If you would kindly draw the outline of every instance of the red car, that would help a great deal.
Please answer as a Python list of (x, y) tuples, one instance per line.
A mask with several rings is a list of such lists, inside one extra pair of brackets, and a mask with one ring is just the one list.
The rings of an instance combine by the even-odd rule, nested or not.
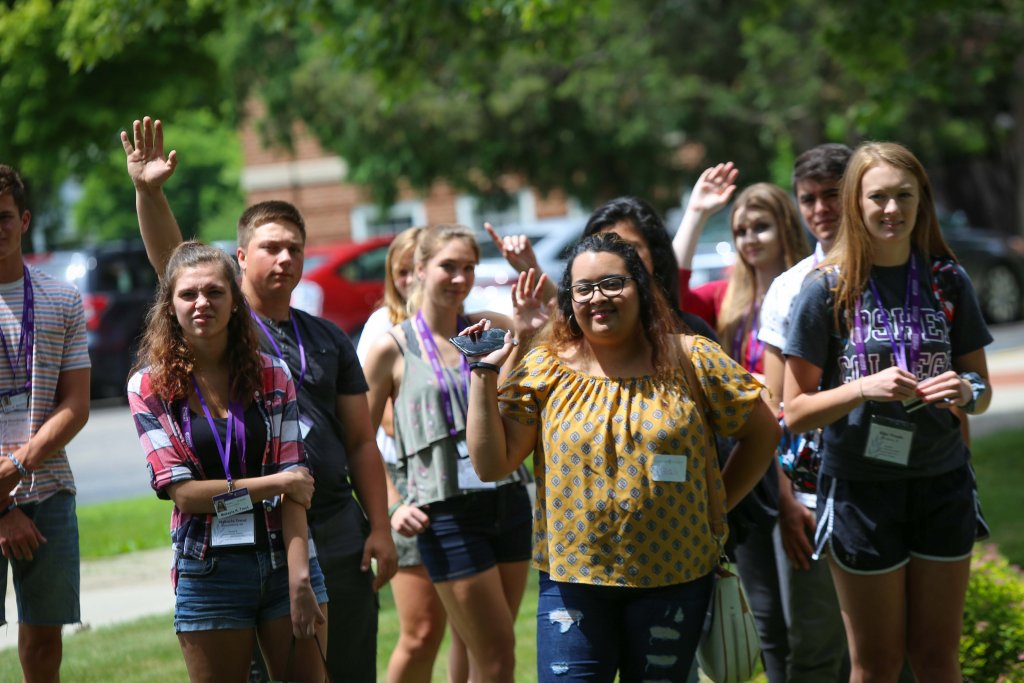
[(296, 307), (334, 322), (351, 336), (356, 336), (369, 316), (381, 303), (384, 289), (386, 252), (393, 237), (389, 235), (360, 242), (324, 243), (306, 247), (302, 280), (292, 293), (292, 305)]

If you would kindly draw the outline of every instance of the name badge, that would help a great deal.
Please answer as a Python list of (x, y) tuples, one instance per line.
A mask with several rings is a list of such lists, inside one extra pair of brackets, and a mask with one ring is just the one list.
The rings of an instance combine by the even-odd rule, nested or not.
[(219, 494), (213, 497), (214, 509), (218, 518), (224, 519), (253, 510), (253, 504), (248, 492), (248, 488), (239, 488), (234, 490)]
[(672, 455), (660, 454), (654, 456), (650, 469), (651, 478), (655, 481), (662, 482), (685, 482), (687, 478), (686, 468), (687, 464), (687, 457), (680, 455)]
[(313, 423), (311, 419), (304, 415), (300, 415), (299, 419), (300, 433), (303, 440), (305, 440), (308, 434), (312, 430)]
[(865, 456), (877, 460), (903, 466), (908, 464), (915, 427), (913, 423), (875, 415), (871, 419), (865, 451)]
[(458, 485), (460, 489), (467, 490), (488, 489), (492, 489), (496, 487), (496, 482), (485, 482), (480, 479), (472, 465), (471, 460), (467, 457), (460, 457), (457, 462)]
[(31, 435), (29, 408), (29, 392), (25, 391), (0, 396), (0, 447), (5, 451), (13, 451), (28, 441)]
[(217, 517), (213, 519), (211, 543), (213, 547), (218, 547), (242, 545), (250, 545), (255, 543), (254, 526), (254, 519), (253, 514), (240, 514), (224, 518)]

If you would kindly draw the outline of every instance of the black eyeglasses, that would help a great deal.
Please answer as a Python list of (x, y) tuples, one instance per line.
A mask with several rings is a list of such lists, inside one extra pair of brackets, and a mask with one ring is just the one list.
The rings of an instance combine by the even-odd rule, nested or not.
[(626, 280), (633, 280), (633, 277), (616, 275), (607, 277), (599, 281), (592, 283), (580, 283), (572, 285), (570, 289), (571, 297), (576, 303), (587, 303), (592, 300), (595, 289), (600, 290), (605, 297), (611, 298), (619, 295), (623, 291)]

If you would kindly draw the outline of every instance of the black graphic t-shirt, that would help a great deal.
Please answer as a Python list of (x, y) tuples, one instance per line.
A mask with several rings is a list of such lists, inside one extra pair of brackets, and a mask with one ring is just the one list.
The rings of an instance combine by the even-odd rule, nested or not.
[[(826, 474), (845, 479), (881, 481), (940, 474), (965, 464), (969, 453), (960, 435), (958, 419), (948, 410), (929, 406), (907, 414), (900, 401), (886, 402), (867, 401), (825, 428), (823, 469)], [(952, 359), (981, 349), (992, 341), (970, 280), (960, 266), (948, 263), (939, 272), (933, 272), (932, 260), (918, 257), (918, 274), (921, 290), (920, 318), (922, 333), (919, 357), (913, 371), (920, 381), (953, 369)], [(802, 358), (823, 370), (823, 391), (858, 379), (861, 375), (856, 346), (844, 324), (837, 331), (833, 318), (833, 292), (835, 273), (811, 272), (793, 306), (792, 322), (783, 354)], [(908, 465), (902, 466), (868, 458), (863, 454), (872, 415), (884, 416), (914, 424), (914, 433)], [(891, 336), (879, 303), (868, 286), (861, 297), (861, 318), (864, 322), (866, 358), (869, 376), (896, 364)], [(892, 267), (873, 267), (871, 273), (892, 324), (910, 349), (910, 313), (905, 306), (908, 264)], [(942, 304), (954, 313), (952, 323), (948, 320)]]

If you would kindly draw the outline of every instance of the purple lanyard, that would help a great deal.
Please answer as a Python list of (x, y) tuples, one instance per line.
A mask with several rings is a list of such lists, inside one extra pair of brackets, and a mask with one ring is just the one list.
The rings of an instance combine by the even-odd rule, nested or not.
[[(439, 359), (439, 351), (421, 311), (414, 316), (413, 321), (422, 340), (424, 351), (431, 365), (439, 386), (443, 405), (451, 436), (456, 436), (458, 432), (455, 427), (452, 399), (453, 392)], [(464, 415), (467, 409), (464, 398), (468, 396), (469, 374), (469, 367), (467, 359), (462, 355), (460, 366), (460, 373), (463, 384), (464, 393), (460, 396), (458, 391), (454, 392)]]
[(23, 356), (25, 357), (26, 380), (23, 386), (24, 391), (31, 391), (33, 345), (34, 337), (34, 295), (30, 277), (27, 266), (23, 266), (23, 279), (24, 287), (23, 306), (21, 326), (22, 331), (18, 345), (17, 356), (12, 360), (10, 350), (4, 332), (0, 328), (0, 339), (12, 376), (12, 380), (16, 380)]
[[(300, 373), (297, 381), (295, 387), (297, 394), (301, 387), (307, 370), (306, 356), (303, 343), (296, 320), (296, 316), (290, 314), (290, 318), (295, 335), (300, 357)], [(251, 311), (251, 315), (263, 332), (272, 346), (278, 358), (285, 362), (284, 356), (282, 351), (271, 332), (262, 320), (255, 312)]]
[[(903, 370), (916, 373), (920, 353), (923, 330), (920, 318), (921, 306), (920, 284), (918, 280), (916, 257), (912, 252), (909, 263), (903, 315), (905, 320), (903, 330), (909, 329), (910, 336), (909, 353), (907, 347), (906, 334), (900, 335), (894, 320), (891, 319), (873, 277), (869, 279), (869, 285), (889, 335), (893, 354), (897, 364)], [(855, 344), (861, 376), (869, 375), (865, 339), (865, 331), (860, 299), (858, 297), (855, 319)]]
[[(231, 444), (237, 439), (241, 451), (240, 462), (240, 469), (243, 479), (246, 475), (246, 461), (245, 457), (246, 445), (245, 425), (243, 419), (243, 413), (240, 403), (229, 400), (228, 407), (229, 416), (227, 422), (225, 441), (221, 441), (215, 422), (193, 374), (192, 383), (213, 436), (228, 482), (232, 481), (230, 469)], [(182, 422), (189, 446), (194, 449), (191, 426), (191, 420), (187, 398), (182, 409)]]
[[(746, 361), (740, 361), (748, 371), (754, 372), (763, 355), (765, 344), (757, 338), (760, 326), (760, 302), (756, 302), (751, 313), (751, 326), (747, 338), (747, 346)], [(746, 327), (747, 317), (739, 321), (735, 334), (733, 347), (735, 356), (743, 356), (744, 327)]]

